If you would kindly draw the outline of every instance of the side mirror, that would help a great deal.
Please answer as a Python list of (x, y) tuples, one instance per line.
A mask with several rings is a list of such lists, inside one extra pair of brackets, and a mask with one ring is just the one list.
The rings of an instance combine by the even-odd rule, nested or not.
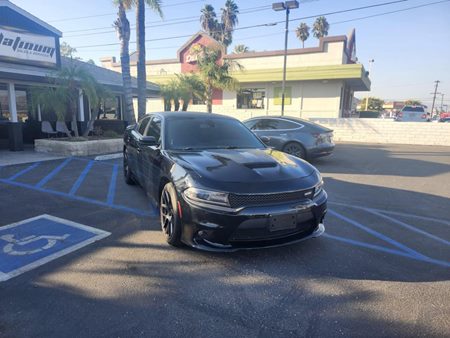
[(157, 145), (156, 138), (153, 136), (144, 136), (140, 139), (139, 143), (146, 146), (155, 146)]
[(269, 137), (265, 136), (261, 136), (260, 138), (262, 142), (266, 144), (269, 143), (270, 139)]

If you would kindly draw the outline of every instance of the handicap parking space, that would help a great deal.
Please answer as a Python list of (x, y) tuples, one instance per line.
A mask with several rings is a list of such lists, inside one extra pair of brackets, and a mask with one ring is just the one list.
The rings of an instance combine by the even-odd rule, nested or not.
[[(450, 190), (450, 163), (447, 150), (430, 147), (419, 147), (339, 144), (333, 156), (312, 162), (322, 172), (329, 197), (328, 211), (325, 222), (326, 232), (322, 237), (284, 247), (224, 254), (214, 254), (167, 246), (161, 233), (156, 211), (139, 186), (128, 186), (123, 182), (121, 158), (99, 161), (89, 158), (72, 158), (0, 168), (0, 227), (0, 291), (0, 336), (70, 336), (76, 332), (81, 336), (183, 336), (191, 333), (200, 336), (270, 337), (285, 336), (444, 336), (448, 331), (448, 314), (450, 271)], [(57, 224), (33, 224), (26, 230), (28, 220), (43, 214), (56, 215)], [(25, 221), (22, 226), (8, 228), (8, 224)], [(12, 278), (13, 270), (28, 271)], [(80, 236), (70, 244), (68, 234)], [(86, 241), (91, 244), (72, 251)], [(71, 221), (88, 227), (73, 227)], [(50, 297), (52, 307), (44, 306)], [(36, 268), (20, 270), (24, 265)], [(407, 174), (402, 176), (403, 165)], [(30, 252), (32, 257), (21, 252)]]
[[(122, 184), (122, 168), (119, 160), (105, 161), (97, 161), (93, 159), (69, 157), (65, 159), (55, 161), (37, 162), (25, 165), (3, 167), (0, 171), (0, 182), (10, 185), (38, 191), (47, 194), (59, 196), (65, 198), (121, 210), (143, 216), (156, 215), (156, 209), (147, 199), (143, 193), (133, 193), (135, 187), (127, 187)], [(131, 193), (132, 197), (121, 198)], [(120, 185), (120, 195), (116, 192)], [(120, 202), (115, 202), (118, 195)]]
[(110, 235), (108, 232), (52, 216), (46, 215), (42, 215), (11, 224), (0, 227), (0, 281), (5, 281), (16, 276), (83, 247)]

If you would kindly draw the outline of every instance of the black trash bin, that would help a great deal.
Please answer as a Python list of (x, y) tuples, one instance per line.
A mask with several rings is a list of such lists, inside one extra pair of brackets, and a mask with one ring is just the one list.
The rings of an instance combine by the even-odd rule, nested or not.
[(10, 122), (8, 126), (9, 140), (9, 150), (12, 151), (23, 151), (24, 149), (23, 142), (22, 123), (20, 122)]

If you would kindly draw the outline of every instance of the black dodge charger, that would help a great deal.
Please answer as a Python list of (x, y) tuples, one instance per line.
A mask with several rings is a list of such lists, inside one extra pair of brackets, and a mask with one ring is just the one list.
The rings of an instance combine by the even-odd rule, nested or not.
[(139, 183), (160, 208), (160, 222), (168, 243), (177, 246), (183, 243), (196, 248), (214, 251), (225, 251), (282, 245), (321, 235), (324, 231), (323, 221), (327, 208), (327, 195), (323, 188), (323, 182), (319, 171), (303, 160), (268, 147), (239, 121), (230, 117), (205, 113), (165, 112), (145, 116), (136, 124), (127, 128), (124, 137), (123, 161), (124, 177), (128, 184)]

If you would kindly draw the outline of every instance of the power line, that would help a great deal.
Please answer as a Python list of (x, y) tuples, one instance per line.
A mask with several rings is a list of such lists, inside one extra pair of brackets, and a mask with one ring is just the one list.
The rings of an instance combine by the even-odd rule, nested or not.
[[(152, 28), (159, 27), (176, 25), (181, 24), (193, 22), (198, 22), (199, 18), (200, 17), (196, 16), (194, 17), (187, 17), (191, 19), (182, 21), (170, 22), (166, 22), (155, 24), (146, 25), (145, 28)], [(79, 34), (64, 36), (68, 38), (73, 37), (88, 36), (95, 35), (108, 34), (115, 33), (115, 29), (110, 29), (113, 27), (111, 26), (112, 27), (102, 28), (98, 28), (101, 29), (109, 29), (106, 31), (90, 33)], [(248, 11), (243, 12), (239, 13), (244, 15), (267, 10), (271, 9), (271, 7), (267, 7), (265, 8), (261, 8), (249, 11)], [(194, 19), (191, 18), (196, 18)]]
[[(78, 20), (92, 18), (108, 16), (118, 14), (115, 12), (113, 13), (108, 13), (91, 15), (87, 16), (75, 17), (60, 19), (52, 20), (47, 21), (51, 23), (53, 22), (57, 22)], [(172, 4), (162, 5), (161, 8), (174, 7), (193, 3), (206, 2), (206, 0), (193, 0), (191, 1), (186, 1)], [(150, 8), (146, 8), (147, 11)]]
[(419, 5), (406, 8), (392, 11), (374, 14), (372, 15), (355, 18), (342, 21), (331, 23), (329, 24), (337, 25), (335, 24), (340, 24), (354, 21), (366, 19), (385, 15), (390, 14), (392, 14), (409, 10), (425, 7), (442, 3), (449, 2), (450, 0), (441, 0), (443, 1), (438, 1), (430, 3), (424, 4)]
[[(390, 5), (393, 4), (406, 2), (410, 0), (396, 0), (398, 1), (393, 1), (371, 5), (342, 10), (325, 13), (304, 17), (292, 19), (291, 21), (295, 21), (327, 15), (332, 15), (361, 10), (371, 8)], [(278, 21), (276, 22), (272, 22), (254, 25), (235, 28), (234, 31), (260, 27), (277, 25), (279, 23), (283, 23), (286, 21)], [(167, 37), (146, 40), (146, 42), (158, 41), (172, 39), (183, 38), (192, 36), (192, 34), (187, 35), (183, 35)], [(95, 47), (106, 46), (119, 45), (119, 43), (102, 44), (81, 46), (77, 46), (74, 48), (90, 48)], [(137, 43), (134, 41), (130, 41), (130, 43)]]

